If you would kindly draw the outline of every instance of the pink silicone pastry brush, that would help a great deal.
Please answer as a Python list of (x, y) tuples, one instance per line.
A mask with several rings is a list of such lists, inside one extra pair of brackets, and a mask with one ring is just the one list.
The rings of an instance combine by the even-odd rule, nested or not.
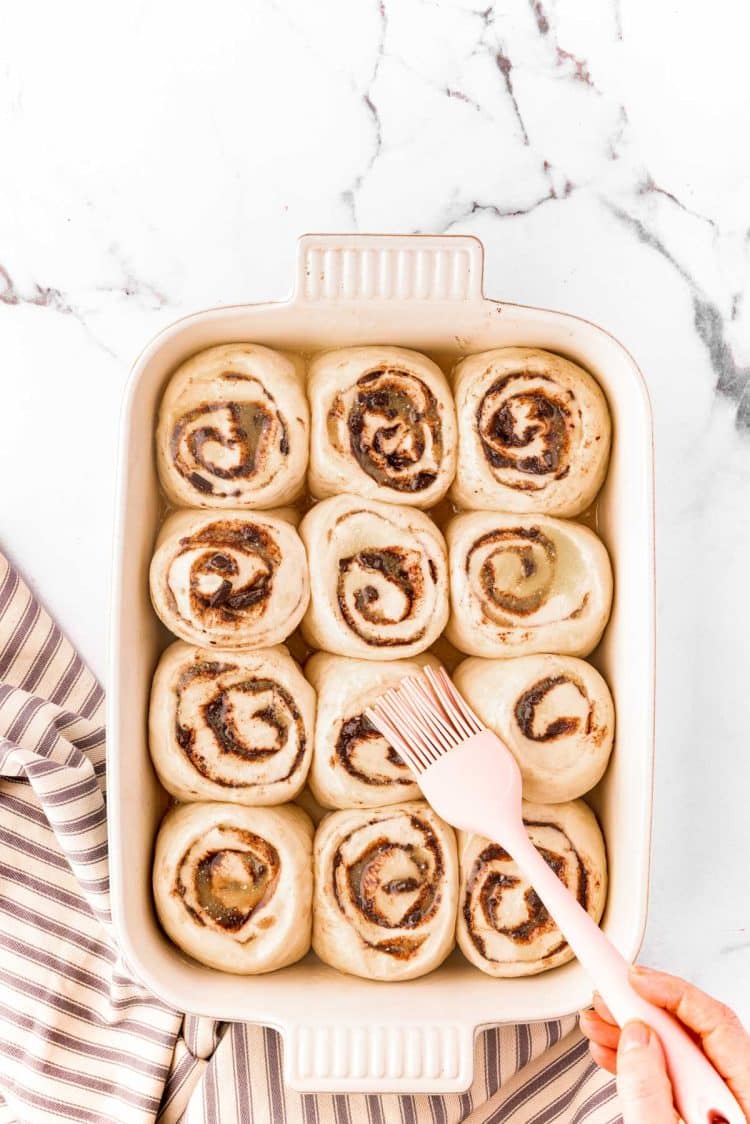
[(495, 734), (485, 728), (452, 683), (444, 669), (425, 668), (419, 675), (403, 680), (398, 689), (390, 689), (366, 714), (417, 774), (423, 794), (440, 816), (460, 829), (486, 836), (504, 847), (523, 871), (620, 1025), (637, 1018), (655, 1029), (664, 1049), (677, 1108), (685, 1124), (745, 1124), (745, 1116), (728, 1087), (693, 1040), (668, 1013), (650, 1004), (635, 992), (628, 981), (628, 963), (538, 853), (527, 834), (521, 815), (521, 775), (515, 758)]

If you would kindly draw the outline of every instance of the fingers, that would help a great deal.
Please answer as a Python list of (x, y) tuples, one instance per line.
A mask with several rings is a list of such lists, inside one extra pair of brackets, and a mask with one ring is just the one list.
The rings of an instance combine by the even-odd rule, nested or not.
[[(595, 1062), (602, 1068), (613, 1074), (617, 1072), (617, 1045), (620, 1033), (619, 1028), (604, 1020), (596, 1010), (582, 1010), (579, 1015), (580, 1026), (583, 1034), (589, 1039), (589, 1051)], [(596, 995), (593, 1000), (596, 1004)]]
[(656, 1036), (645, 1024), (638, 1021), (627, 1023), (621, 1034), (616, 1058), (617, 1068), (617, 1086), (623, 1111), (623, 1124), (673, 1124), (675, 1117), (671, 1088), (667, 1074), (663, 1052)]
[(582, 1032), (589, 1040), (600, 1046), (616, 1051), (618, 1045), (620, 1034), (619, 1028), (603, 1020), (596, 1011), (581, 1011), (580, 1016), (580, 1024)]
[[(675, 1119), (671, 1092), (662, 1050), (656, 1035), (642, 1023), (628, 1023), (628, 1033), (620, 1032), (611, 1013), (599, 995), (593, 997), (594, 1010), (581, 1011), (580, 1022), (582, 1031), (589, 1040), (591, 1056), (603, 1068), (618, 1075), (618, 1087), (624, 1107), (624, 1124), (667, 1124)], [(750, 1119), (750, 1038), (734, 1012), (720, 1002), (679, 978), (639, 966), (631, 971), (631, 983), (644, 998), (674, 1014), (700, 1042), (707, 1056), (727, 1082)]]
[(589, 1047), (590, 1054), (595, 1062), (602, 1068), (614, 1075), (617, 1071), (617, 1056), (616, 1051), (600, 1046), (594, 1042), (590, 1042)]
[(593, 1006), (602, 1019), (603, 1020), (613, 1025), (617, 1025), (617, 1022), (599, 993), (595, 992), (593, 996)]
[(630, 971), (630, 979), (635, 989), (645, 998), (669, 1011), (700, 1037), (702, 1046), (706, 1054), (739, 1099), (746, 1113), (750, 1112), (750, 1037), (733, 1011), (722, 1003), (690, 984), (674, 976), (639, 966)]
[(742, 1029), (737, 1017), (731, 1009), (691, 984), (677, 977), (638, 965), (631, 970), (631, 982), (641, 995), (676, 1015), (683, 1023), (703, 1038), (723, 1028), (729, 1027)]

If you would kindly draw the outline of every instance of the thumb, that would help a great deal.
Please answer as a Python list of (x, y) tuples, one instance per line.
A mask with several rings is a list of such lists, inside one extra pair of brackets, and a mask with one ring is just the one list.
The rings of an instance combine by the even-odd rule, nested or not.
[(663, 1051), (656, 1035), (644, 1023), (635, 1021), (625, 1025), (620, 1036), (617, 1057), (617, 1087), (623, 1111), (623, 1124), (673, 1124), (675, 1117), (671, 1086), (668, 1078)]

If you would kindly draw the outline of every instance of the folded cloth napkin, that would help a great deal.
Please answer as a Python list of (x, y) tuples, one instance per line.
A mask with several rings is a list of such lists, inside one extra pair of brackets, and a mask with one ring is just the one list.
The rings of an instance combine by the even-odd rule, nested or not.
[(0, 554), (0, 1124), (46, 1124), (63, 1120), (141, 1124), (158, 1119), (163, 1124), (416, 1124), (547, 1124), (613, 1124), (619, 1117), (613, 1081), (591, 1062), (574, 1018), (487, 1030), (477, 1037), (474, 1084), (465, 1094), (452, 1096), (300, 1095), (284, 1088), (281, 1075), (281, 1041), (273, 1030), (244, 1024), (225, 1024), (176, 1012), (148, 993), (133, 977), (119, 955), (111, 928), (106, 827), (104, 697), (101, 687), (11, 565)]

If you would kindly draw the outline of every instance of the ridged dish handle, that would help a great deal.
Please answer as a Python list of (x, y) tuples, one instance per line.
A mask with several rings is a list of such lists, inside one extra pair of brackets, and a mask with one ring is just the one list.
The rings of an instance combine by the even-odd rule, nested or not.
[(483, 250), (481, 242), (470, 236), (454, 235), (422, 236), (357, 235), (306, 235), (299, 239), (295, 301), (316, 303), (379, 300), (427, 302), (464, 302), (482, 300)]
[(284, 1029), (284, 1078), (287, 1085), (300, 1092), (394, 1092), (398, 1093), (463, 1092), (470, 1086), (473, 1075), (473, 1033), (468, 1027), (458, 1027), (454, 1024), (379, 1024), (375, 1019), (361, 1024), (298, 1024)]

